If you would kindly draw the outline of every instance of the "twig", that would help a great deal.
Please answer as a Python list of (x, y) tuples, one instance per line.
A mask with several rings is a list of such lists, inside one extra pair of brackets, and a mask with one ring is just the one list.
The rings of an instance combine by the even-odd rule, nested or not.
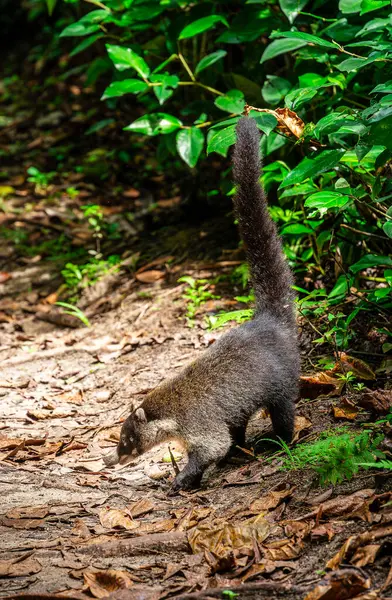
[(176, 461), (171, 450), (170, 446), (168, 446), (169, 453), (172, 465), (176, 476), (180, 473), (180, 470)]
[(380, 235), (369, 232), (367, 232), (357, 229), (345, 224), (341, 224), (340, 226), (351, 231), (368, 237), (372, 237), (380, 239), (384, 241), (388, 241), (388, 238), (385, 236), (380, 236)]

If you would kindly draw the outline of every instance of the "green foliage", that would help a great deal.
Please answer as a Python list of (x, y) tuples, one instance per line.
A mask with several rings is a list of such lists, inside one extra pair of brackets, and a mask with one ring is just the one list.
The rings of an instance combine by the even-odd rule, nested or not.
[(97, 282), (100, 278), (106, 275), (110, 272), (117, 272), (120, 261), (120, 257), (117, 255), (110, 255), (107, 260), (101, 260), (94, 257), (84, 264), (67, 263), (61, 272), (65, 284), (69, 290), (74, 292), (76, 291), (90, 286)]
[(183, 296), (187, 303), (186, 321), (189, 327), (193, 327), (197, 310), (210, 299), (217, 299), (220, 297), (213, 294), (209, 289), (210, 283), (204, 279), (196, 280), (192, 277), (188, 276), (184, 276), (178, 279), (178, 282), (182, 283), (186, 283), (188, 287), (185, 290)]
[(385, 459), (385, 454), (377, 449), (384, 437), (382, 434), (374, 435), (367, 432), (356, 434), (352, 432), (330, 434), (326, 432), (317, 441), (297, 445), (292, 451), (283, 441), (281, 444), (285, 454), (283, 462), (283, 469), (293, 469), (312, 468), (319, 476), (321, 485), (331, 484), (335, 485), (346, 479), (351, 479), (365, 463), (375, 463), (376, 458)]
[[(392, 135), (392, 19), (388, 0), (342, 0), (321, 4), (314, 0), (274, 0), (270, 3), (242, 0), (208, 2), (132, 0), (91, 1), (91, 7), (81, 0), (72, 0), (71, 6), (41, 0), (45, 10), (66, 16), (55, 23), (54, 30), (61, 33), (62, 49), (68, 49), (85, 75), (86, 85), (98, 87), (115, 117), (96, 122), (88, 132), (93, 133), (107, 126), (114, 128), (119, 114), (127, 115), (125, 100), (130, 97), (140, 108), (140, 116), (124, 127), (133, 136), (148, 136), (159, 145), (159, 156), (178, 157), (191, 169), (196, 169), (207, 153), (226, 157), (235, 140), (235, 127), (246, 103), (268, 112), (249, 112), (263, 133), (261, 147), (266, 161), (262, 181), (270, 197), (270, 212), (285, 240), (284, 250), (299, 280), (307, 277), (309, 289), (300, 290), (299, 311), (312, 322), (327, 314), (316, 326), (320, 334), (317, 343), (327, 343), (338, 349), (351, 345), (359, 319), (376, 312), (384, 316), (392, 307), (392, 287), (390, 247), (392, 236)], [(217, 187), (223, 193), (233, 194), (229, 171), (225, 171)], [(278, 121), (277, 108), (293, 112), (294, 123)], [(38, 0), (30, 0), (31, 19), (40, 15)], [(98, 170), (101, 178), (110, 176), (108, 167)], [(95, 230), (98, 251), (102, 231)]]
[(90, 327), (91, 325), (89, 320), (85, 314), (76, 306), (72, 304), (58, 301), (56, 304), (57, 305), (67, 310), (63, 310), (64, 313), (75, 317), (79, 319), (85, 326)]
[(37, 168), (32, 166), (27, 169), (28, 176), (27, 181), (35, 184), (36, 187), (45, 190), (49, 186), (50, 182), (57, 174), (56, 172), (50, 172), (46, 173), (42, 172)]
[(219, 328), (225, 325), (230, 322), (235, 322), (240, 324), (251, 319), (254, 313), (253, 309), (241, 309), (241, 310), (225, 312), (218, 315), (209, 316), (209, 326), (211, 330)]

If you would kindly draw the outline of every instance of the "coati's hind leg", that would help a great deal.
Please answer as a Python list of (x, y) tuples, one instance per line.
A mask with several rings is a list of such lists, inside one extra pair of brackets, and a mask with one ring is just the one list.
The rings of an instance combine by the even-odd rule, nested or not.
[(233, 427), (230, 429), (230, 433), (233, 445), (236, 446), (244, 447), (245, 443), (246, 427), (246, 425), (243, 426)]
[(231, 439), (228, 430), (221, 430), (218, 432), (214, 431), (216, 437), (205, 437), (192, 440), (192, 444), (188, 451), (188, 462), (182, 471), (176, 476), (172, 486), (172, 491), (177, 491), (181, 489), (189, 489), (199, 486), (201, 481), (202, 476), (207, 467), (213, 463), (217, 463), (227, 455), (231, 445)]
[(294, 398), (286, 397), (284, 399), (280, 397), (278, 401), (269, 403), (267, 407), (271, 417), (274, 433), (283, 440), (289, 444), (292, 440), (294, 431), (295, 413), (295, 409)]

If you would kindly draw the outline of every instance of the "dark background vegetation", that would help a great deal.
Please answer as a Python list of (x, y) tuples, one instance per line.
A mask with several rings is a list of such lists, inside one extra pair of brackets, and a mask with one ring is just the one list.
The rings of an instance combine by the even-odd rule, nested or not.
[[(0, 105), (0, 322), (2, 375), (0, 382), (0, 465), (5, 504), (0, 514), (0, 535), (5, 552), (0, 559), (0, 595), (21, 589), (39, 594), (64, 591), (102, 598), (125, 587), (150, 600), (193, 592), (202, 598), (206, 587), (215, 587), (208, 597), (241, 585), (241, 598), (280, 596), (291, 598), (384, 598), (391, 586), (391, 444), (392, 136), (392, 21), (390, 0), (238, 0), (218, 1), (159, 0), (0, 0)], [(173, 470), (165, 448), (156, 448), (125, 470), (105, 469), (101, 455), (115, 446), (130, 404), (197, 356), (227, 328), (252, 316), (253, 297), (243, 248), (232, 212), (231, 154), (237, 121), (244, 112), (257, 121), (265, 164), (261, 178), (290, 265), (294, 272), (303, 370), (294, 441), (290, 447), (272, 441), (268, 414), (257, 415), (248, 429), (247, 447), (204, 479), (202, 490), (172, 499), (166, 497)], [(91, 566), (89, 545), (100, 559)], [(182, 448), (174, 448), (176, 460), (182, 461)]]

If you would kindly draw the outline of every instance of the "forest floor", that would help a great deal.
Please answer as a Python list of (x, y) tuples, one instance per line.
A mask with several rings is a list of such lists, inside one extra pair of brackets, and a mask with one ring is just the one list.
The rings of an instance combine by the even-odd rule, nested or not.
[[(163, 189), (154, 200), (156, 225), (142, 220), (147, 196), (128, 184), (115, 196), (113, 181), (104, 185), (88, 182), (79, 172), (43, 185), (26, 181), (26, 166), (37, 165), (47, 173), (49, 151), (66, 135), (75, 135), (78, 119), (68, 121), (66, 102), (63, 116), (50, 107), (44, 121), (24, 108), (10, 109), (2, 147), (12, 151), (2, 177), (2, 239), (0, 247), (0, 333), (1, 337), (0, 416), (0, 596), (12, 598), (43, 597), (143, 599), (178, 598), (210, 598), (369, 599), (392, 596), (392, 479), (383, 471), (361, 471), (348, 482), (321, 487), (314, 469), (282, 470), (283, 456), (262, 441), (272, 435), (268, 416), (258, 414), (249, 426), (247, 446), (221, 467), (209, 470), (200, 490), (168, 496), (174, 472), (167, 445), (156, 448), (127, 466), (105, 467), (102, 457), (115, 447), (121, 423), (133, 402), (201, 354), (223, 331), (208, 331), (203, 317), (237, 305), (228, 275), (243, 259), (226, 218), (215, 217), (192, 226), (178, 219), (176, 190), (168, 195), (164, 177), (154, 183)], [(301, 338), (305, 376), (298, 405), (295, 443), (313, 440), (323, 431), (339, 431), (343, 423), (360, 432), (382, 414), (391, 398), (377, 380), (367, 378), (363, 363), (350, 364), (361, 371), (370, 390), (355, 393), (333, 374), (327, 379), (314, 375), (316, 358), (308, 329), (303, 327)], [(121, 239), (107, 242), (120, 254), (122, 263), (79, 291), (78, 305), (92, 325), (85, 328), (77, 318), (63, 314), (54, 302), (67, 298), (60, 272), (67, 260), (68, 247), (95, 246), (96, 239), (79, 206), (84, 202), (102, 204), (106, 221), (120, 226)], [(213, 282), (210, 288), (220, 296), (201, 305), (193, 328), (186, 325), (185, 283), (177, 283), (182, 274)], [(123, 218), (130, 203), (141, 215), (140, 224)], [(170, 445), (181, 467), (185, 463), (181, 447)]]

